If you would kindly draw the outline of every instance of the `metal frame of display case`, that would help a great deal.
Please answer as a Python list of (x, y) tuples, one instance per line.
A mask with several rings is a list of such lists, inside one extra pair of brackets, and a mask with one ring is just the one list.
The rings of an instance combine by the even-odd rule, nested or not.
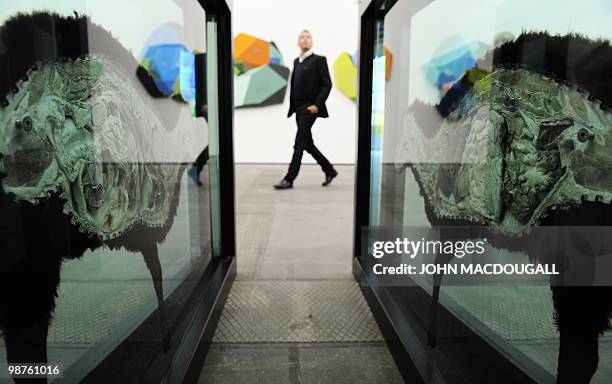
[[(197, 380), (236, 272), (234, 165), (233, 148), (233, 71), (231, 9), (226, 0), (197, 0), (206, 12), (206, 21), (215, 20), (217, 27), (217, 48), (219, 128), (219, 148), (220, 230), (221, 240), (220, 255), (214, 255), (207, 265), (193, 271), (179, 286), (175, 292), (187, 289), (191, 292), (186, 302), (181, 303), (177, 319), (172, 328), (172, 334), (179, 337), (171, 342), (170, 349), (164, 351), (160, 343), (138, 341), (138, 335), (147, 329), (155, 328), (159, 322), (157, 309), (113, 351), (100, 362), (91, 362), (95, 367), (82, 382), (98, 383), (103, 382), (185, 383), (195, 383)], [(81, 372), (68, 372), (65, 379), (80, 377)], [(173, 294), (166, 301), (172, 301)]]
[(438, 321), (461, 336), (461, 343), (430, 346), (425, 336), (427, 332), (426, 326), (412, 309), (397, 302), (431, 303), (431, 294), (421, 286), (390, 287), (378, 285), (369, 278), (360, 261), (360, 256), (363, 252), (361, 240), (362, 228), (369, 225), (370, 206), (372, 109), (374, 38), (377, 22), (383, 21), (386, 14), (398, 0), (364, 0), (361, 5), (360, 24), (358, 108), (356, 169), (355, 174), (353, 265), (353, 275), (360, 284), (362, 292), (382, 332), (398, 368), (407, 383), (485, 383), (495, 377), (496, 383), (555, 383), (553, 376), (481, 324), (469, 312), (457, 305), (440, 305), (437, 313)]
[[(196, 383), (205, 359), (210, 347), (212, 338), (236, 273), (235, 189), (235, 176), (233, 146), (233, 122), (234, 106), (233, 83), (233, 60), (231, 0), (198, 0), (205, 10), (208, 18), (213, 16), (217, 23), (217, 40), (219, 86), (218, 90), (219, 108), (219, 149), (221, 233), (221, 257), (215, 260), (216, 270), (210, 280), (211, 288), (204, 290), (210, 294), (204, 295), (199, 302), (203, 311), (197, 309), (190, 335), (185, 336), (187, 347), (183, 353), (175, 358), (175, 369), (171, 370), (168, 383)], [(204, 278), (201, 283), (206, 283)]]

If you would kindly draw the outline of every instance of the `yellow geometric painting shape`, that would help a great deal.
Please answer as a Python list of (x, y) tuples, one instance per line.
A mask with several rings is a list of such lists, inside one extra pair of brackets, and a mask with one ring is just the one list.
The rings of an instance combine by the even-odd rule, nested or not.
[(249, 68), (253, 68), (268, 64), (269, 62), (270, 50), (269, 43), (266, 41), (244, 33), (240, 33), (235, 37), (234, 44), (234, 59), (244, 62)]
[(357, 91), (357, 68), (353, 62), (351, 55), (345, 52), (340, 54), (333, 64), (334, 79), (337, 87), (344, 95), (354, 101), (356, 101)]

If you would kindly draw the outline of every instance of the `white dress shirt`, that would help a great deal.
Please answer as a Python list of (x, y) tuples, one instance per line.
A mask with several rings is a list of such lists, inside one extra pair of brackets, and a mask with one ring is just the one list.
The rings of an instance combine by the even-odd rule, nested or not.
[(300, 55), (298, 59), (299, 61), (299, 63), (301, 63), (307, 58), (311, 55), (313, 54), (313, 53), (312, 49)]

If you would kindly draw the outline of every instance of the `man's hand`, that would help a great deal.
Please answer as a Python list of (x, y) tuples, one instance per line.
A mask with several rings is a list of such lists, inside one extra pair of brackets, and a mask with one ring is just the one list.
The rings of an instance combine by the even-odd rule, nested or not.
[(317, 114), (318, 112), (319, 111), (317, 106), (315, 105), (311, 105), (307, 107), (307, 110), (312, 114)]

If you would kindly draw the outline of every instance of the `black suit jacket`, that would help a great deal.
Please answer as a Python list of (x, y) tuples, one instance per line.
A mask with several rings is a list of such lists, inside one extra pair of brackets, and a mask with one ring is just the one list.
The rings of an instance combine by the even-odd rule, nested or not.
[[(310, 101), (310, 105), (315, 104), (318, 108), (318, 117), (328, 117), (328, 113), (325, 102), (331, 90), (332, 85), (326, 59), (324, 56), (313, 54), (305, 59), (303, 88), (306, 99)], [(287, 117), (289, 117), (296, 111), (296, 107), (294, 101), (293, 89), (295, 68), (298, 62), (297, 57), (294, 61), (294, 72), (292, 70), (291, 81), (290, 105)]]

